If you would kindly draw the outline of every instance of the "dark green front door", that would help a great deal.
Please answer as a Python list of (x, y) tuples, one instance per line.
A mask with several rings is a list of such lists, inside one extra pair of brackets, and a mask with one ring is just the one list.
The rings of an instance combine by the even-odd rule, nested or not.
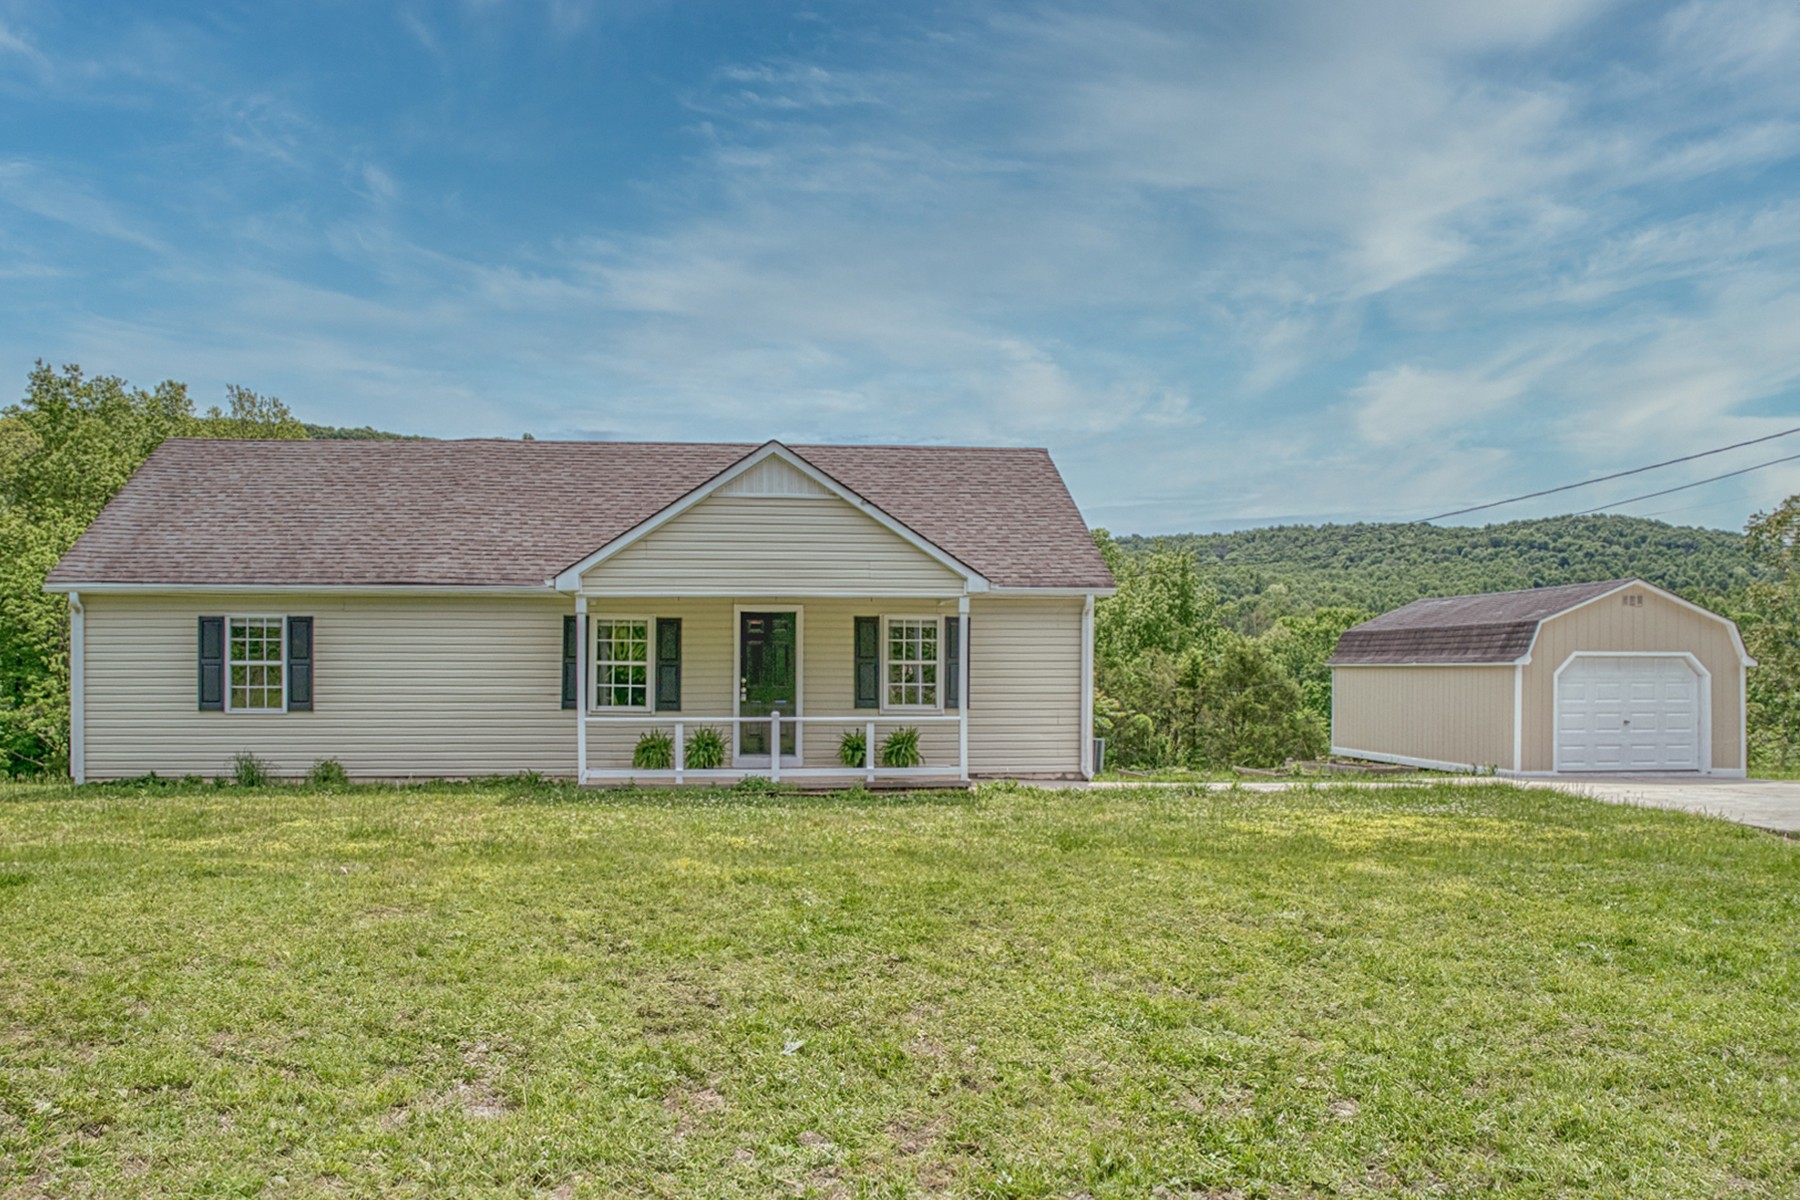
[[(797, 620), (794, 612), (745, 612), (740, 614), (740, 681), (739, 716), (761, 717), (778, 711), (785, 718), (797, 713)], [(770, 725), (766, 722), (745, 722), (739, 725), (739, 751), (741, 756), (766, 758), (769, 754)], [(784, 721), (781, 731), (781, 752), (788, 757), (795, 753), (795, 725)]]

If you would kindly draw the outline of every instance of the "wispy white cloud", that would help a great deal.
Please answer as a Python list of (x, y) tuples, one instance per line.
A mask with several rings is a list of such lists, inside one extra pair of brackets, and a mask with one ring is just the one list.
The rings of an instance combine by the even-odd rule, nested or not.
[[(181, 248), (135, 282), (192, 298), (172, 312), (119, 307), (74, 325), (72, 340), (191, 377), (195, 357), (245, 383), (276, 383), (309, 408), (436, 433), (606, 430), (623, 436), (1028, 441), (1051, 444), (1088, 507), (1124, 529), (1276, 517), (1416, 514), (1760, 429), (1800, 401), (1800, 211), (1790, 197), (1800, 146), (1795, 10), (1783, 0), (1706, 0), (1648, 12), (1598, 0), (1533, 0), (1474, 6), (1407, 0), (1305, 0), (1281, 6), (1033, 5), (916, 18), (896, 9), (876, 33), (838, 28), (704, 64), (671, 100), (679, 149), (636, 174), (612, 169), (583, 106), (517, 157), (519, 189), (561, 188), (559, 206), (496, 201), (486, 178), (433, 175), (490, 133), (429, 130), (430, 116), (331, 119), (308, 84), (200, 70), (230, 48), (184, 26), (153, 39), (135, 80), (184, 97), (189, 153), (215, 169), (159, 206), (34, 159), (0, 166), (0, 201), (110, 240)], [(468, 74), (512, 23), (579, 53), (656, 10), (559, 4), (400, 11), (386, 25), (417, 66), (422, 47), (444, 80)], [(573, 184), (542, 164), (567, 158), (588, 167)]]
[(164, 242), (147, 232), (121, 211), (119, 207), (90, 188), (60, 176), (29, 160), (15, 159), (0, 160), (0, 202), (39, 218), (117, 242), (122, 242), (160, 253), (168, 250)]
[(23, 60), (42, 72), (49, 72), (51, 65), (49, 58), (19, 31), (11, 27), (5, 21), (0, 21), (0, 55), (9, 55)]

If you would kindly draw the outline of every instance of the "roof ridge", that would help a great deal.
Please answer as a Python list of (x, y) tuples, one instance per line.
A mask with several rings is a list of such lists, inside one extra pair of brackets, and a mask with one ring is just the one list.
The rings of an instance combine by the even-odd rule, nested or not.
[(1640, 577), (1632, 576), (1578, 583), (1539, 586), (1491, 592), (1458, 593), (1453, 595), (1420, 597), (1410, 602), (1409, 605), (1437, 601), (1463, 600), (1506, 596), (1536, 594), (1595, 587), (1622, 586), (1633, 583), (1647, 583)]

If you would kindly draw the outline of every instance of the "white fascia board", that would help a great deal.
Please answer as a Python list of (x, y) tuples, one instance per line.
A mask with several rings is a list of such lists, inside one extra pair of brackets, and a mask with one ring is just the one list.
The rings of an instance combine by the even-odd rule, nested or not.
[(1639, 579), (1633, 579), (1599, 595), (1571, 606), (1541, 620), (1525, 655), (1517, 661), (1527, 665), (1531, 660), (1538, 634), (1543, 624), (1558, 619), (1623, 592), (1632, 587), (1641, 587), (1672, 603), (1727, 626), (1735, 649), (1744, 666), (1757, 665), (1755, 660), (1749, 656), (1735, 622), (1666, 590)]
[(584, 588), (576, 590), (573, 595), (600, 598), (665, 598), (669, 599), (769, 597), (773, 599), (851, 599), (889, 602), (943, 604), (955, 601), (968, 594), (960, 590), (928, 593), (883, 593), (864, 586), (852, 588), (784, 588), (776, 592), (750, 592), (741, 587), (711, 588), (685, 587), (675, 591), (665, 586), (647, 585), (633, 588)]
[(315, 584), (205, 584), (170, 582), (146, 583), (104, 583), (79, 582), (46, 584), (44, 590), (51, 593), (79, 592), (92, 594), (299, 595), (304, 594), (466, 596), (511, 598), (555, 598), (556, 592), (549, 587), (415, 585), (401, 584), (371, 585)]
[(1508, 660), (1465, 662), (1443, 662), (1421, 661), (1353, 663), (1325, 663), (1332, 670), (1367, 668), (1418, 668), (1511, 667), (1526, 661), (1522, 660)]
[(769, 458), (777, 458), (885, 527), (963, 579), (966, 593), (988, 592), (989, 582), (980, 574), (778, 442), (770, 441), (652, 516), (546, 581), (558, 591), (573, 592), (581, 590), (580, 578), (588, 570), (672, 520)]
[(999, 597), (1078, 598), (1092, 597), (1097, 599), (1110, 597), (1117, 594), (1117, 587), (1039, 587), (1008, 585), (990, 585), (986, 590), (988, 595)]

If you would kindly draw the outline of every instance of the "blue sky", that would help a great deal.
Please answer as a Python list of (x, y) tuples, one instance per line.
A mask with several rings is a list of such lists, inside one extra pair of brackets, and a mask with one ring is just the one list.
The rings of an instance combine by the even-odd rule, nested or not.
[[(0, 0), (0, 371), (19, 387), (37, 357), (146, 383), (177, 377), (210, 403), (232, 382), (283, 397), (304, 419), (439, 435), (1044, 444), (1052, 449), (1090, 520), (1122, 532), (1216, 529), (1286, 520), (1408, 519), (1800, 425), (1800, 12), (1792, 0), (1635, 4), (1572, 0), (927, 5), (706, 3), (215, 4), (186, 8)], [(1800, 463), (1619, 510), (1729, 528), (1800, 487)], [(1800, 450), (1799, 437), (1490, 514), (1497, 519), (1587, 508)]]

